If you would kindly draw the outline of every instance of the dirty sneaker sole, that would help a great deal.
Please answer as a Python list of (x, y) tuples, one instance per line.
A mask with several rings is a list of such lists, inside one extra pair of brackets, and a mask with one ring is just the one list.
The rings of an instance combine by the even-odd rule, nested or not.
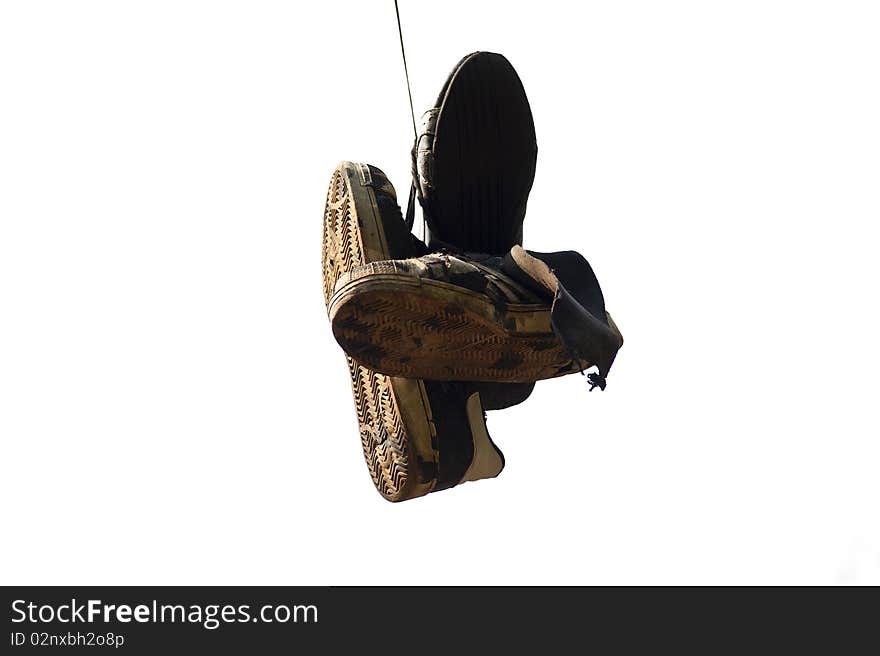
[[(343, 350), (360, 363), (391, 375), (416, 377), (429, 380), (454, 380), (512, 382), (529, 382), (579, 372), (580, 368), (550, 328), (550, 304), (519, 304), (495, 305), (488, 296), (450, 283), (420, 277), (417, 272), (393, 261), (371, 263), (359, 268), (338, 287), (329, 302), (329, 314), (334, 335)], [(581, 368), (589, 368), (592, 363), (581, 361)]]
[[(397, 379), (378, 373), (346, 357), (348, 365), (364, 456), (374, 484), (382, 496), (391, 501), (400, 501), (428, 494), (434, 488), (439, 454), (432, 445), (433, 427), (425, 387), (419, 380)], [(370, 261), (387, 258), (388, 251), (370, 171), (365, 165), (342, 161), (332, 176), (325, 207), (322, 249), (323, 287), (325, 302), (329, 303), (333, 289), (339, 277), (352, 268)]]

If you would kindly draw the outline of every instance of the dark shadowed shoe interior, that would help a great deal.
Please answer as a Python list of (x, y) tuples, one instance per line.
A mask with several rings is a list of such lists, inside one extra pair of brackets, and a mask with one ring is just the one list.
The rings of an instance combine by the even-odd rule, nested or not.
[(465, 57), (450, 75), (438, 101), (429, 177), (430, 187), (423, 191), (421, 199), (433, 245), (450, 245), (459, 249), (501, 255), (522, 241), (522, 228), (528, 196), (534, 181), (537, 147), (532, 113), (520, 78), (508, 60), (499, 53), (477, 52)]

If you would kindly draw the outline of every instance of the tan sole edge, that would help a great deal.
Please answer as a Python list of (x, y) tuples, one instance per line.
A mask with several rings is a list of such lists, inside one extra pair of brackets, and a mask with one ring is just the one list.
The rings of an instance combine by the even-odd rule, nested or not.
[[(367, 368), (347, 357), (363, 453), (375, 487), (385, 499), (395, 502), (422, 496), (432, 491), (436, 482), (431, 472), (437, 472), (438, 454), (433, 446), (435, 430), (424, 384), (417, 380), (390, 377)], [(322, 268), (325, 303), (329, 304), (333, 289), (340, 275), (356, 266), (389, 257), (379, 211), (368, 167), (350, 162), (342, 162), (333, 173), (325, 207), (322, 247)]]
[[(330, 300), (329, 311), (334, 335), (344, 350), (361, 363), (386, 373), (432, 380), (464, 380), (498, 382), (528, 382), (575, 373), (579, 370), (566, 349), (551, 331), (549, 306), (510, 305), (502, 309), (492, 304), (486, 296), (443, 282), (420, 279), (416, 276), (382, 272), (382, 263), (377, 263), (376, 274), (355, 280), (337, 291)], [(591, 362), (581, 362), (583, 369), (590, 368)]]

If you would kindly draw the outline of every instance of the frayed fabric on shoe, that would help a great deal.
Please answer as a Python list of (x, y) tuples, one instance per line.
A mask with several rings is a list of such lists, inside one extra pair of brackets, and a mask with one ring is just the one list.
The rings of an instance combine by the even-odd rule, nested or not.
[(599, 374), (590, 374), (591, 390), (596, 387), (605, 390), (607, 376), (617, 353), (623, 343), (622, 336), (605, 308), (604, 298), (596, 276), (586, 259), (575, 251), (565, 251), (554, 253), (538, 253), (515, 246), (503, 259), (501, 267), (505, 273), (522, 284), (531, 287), (534, 291), (552, 295), (551, 326), (555, 334), (570, 351), (575, 362), (588, 361), (596, 364)]

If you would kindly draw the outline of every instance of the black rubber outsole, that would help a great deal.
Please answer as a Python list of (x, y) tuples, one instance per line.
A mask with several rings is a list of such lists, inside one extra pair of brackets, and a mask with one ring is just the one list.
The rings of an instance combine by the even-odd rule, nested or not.
[(432, 237), (467, 250), (499, 254), (522, 242), (522, 224), (535, 173), (537, 149), (533, 117), (521, 80), (507, 58), (495, 53), (477, 52), (464, 58), (452, 73), (441, 95), (434, 142), (433, 188), (429, 221)]

